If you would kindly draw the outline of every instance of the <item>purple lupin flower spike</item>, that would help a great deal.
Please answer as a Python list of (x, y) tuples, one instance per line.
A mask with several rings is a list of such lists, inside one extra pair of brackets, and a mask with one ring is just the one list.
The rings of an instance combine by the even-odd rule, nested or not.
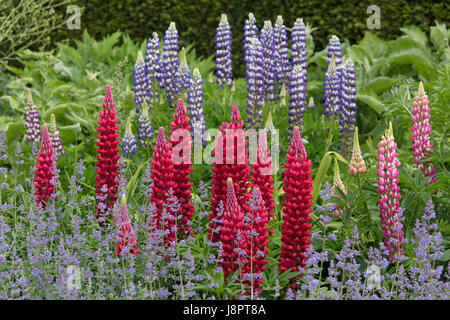
[(401, 164), (397, 158), (396, 145), (393, 134), (392, 125), (390, 122), (389, 126), (378, 145), (379, 147), (378, 152), (377, 174), (379, 178), (377, 182), (379, 186), (377, 192), (382, 196), (379, 200), (379, 208), (385, 245), (389, 251), (389, 258), (391, 262), (397, 261), (403, 254), (403, 237), (404, 235), (402, 221), (402, 210), (399, 202), (401, 199), (398, 174), (397, 167)]
[(28, 89), (27, 103), (24, 114), (26, 131), (25, 136), (26, 134), (26, 140), (29, 142), (33, 141), (38, 142), (40, 141), (41, 132), (40, 125), (40, 117), (37, 109), (33, 101), (31, 93), (31, 89)]
[(260, 36), (260, 41), (263, 48), (264, 62), (264, 82), (266, 100), (273, 101), (276, 99), (275, 93), (276, 77), (275, 61), (274, 58), (275, 56), (273, 52), (273, 30), (272, 26), (271, 21), (268, 20), (264, 22), (264, 26), (261, 31)]
[(341, 44), (339, 38), (335, 35), (333, 35), (329, 41), (328, 46), (328, 50), (327, 54), (328, 58), (327, 64), (330, 65), (332, 58), (334, 54), (336, 60), (335, 63), (337, 67), (342, 63), (342, 53)]
[(139, 51), (136, 62), (133, 69), (134, 91), (135, 97), (135, 101), (136, 113), (139, 113), (142, 106), (144, 102), (144, 97), (146, 93), (146, 81), (145, 64), (143, 56), (141, 51)]
[(289, 77), (289, 120), (289, 127), (290, 133), (296, 125), (299, 129), (301, 131), (303, 120), (303, 116), (305, 112), (306, 108), (306, 95), (307, 91), (306, 82), (304, 82), (306, 70), (299, 64), (294, 66)]
[(160, 88), (165, 88), (168, 100), (171, 107), (175, 107), (172, 103), (181, 93), (181, 85), (177, 79), (177, 73), (179, 69), (179, 64), (178, 53), (179, 49), (178, 34), (175, 24), (175, 22), (171, 22), (165, 34), (164, 39), (163, 51), (162, 58), (160, 61), (160, 67), (161, 75)]
[(178, 77), (179, 75), (179, 82), (184, 89), (189, 89), (190, 85), (191, 75), (189, 67), (187, 63), (186, 52), (185, 48), (183, 47), (181, 51), (180, 58), (180, 63)]
[(50, 122), (49, 133), (50, 139), (55, 152), (56, 159), (58, 159), (61, 154), (65, 154), (65, 151), (63, 147), (61, 137), (56, 125), (56, 121), (55, 116), (52, 112)]
[(281, 88), (282, 84), (287, 84), (290, 69), (288, 53), (288, 39), (286, 29), (286, 27), (283, 23), (283, 19), (280, 14), (277, 18), (275, 25), (273, 29), (273, 34), (274, 46), (273, 48), (275, 56), (275, 76), (279, 86)]
[[(203, 145), (206, 144), (205, 129), (205, 121), (203, 108), (202, 106), (203, 100), (202, 95), (203, 97), (202, 85), (203, 81), (200, 73), (198, 68), (195, 68), (193, 72), (192, 78), (190, 81), (190, 87), (188, 93), (188, 114), (190, 119), (190, 123), (192, 131), (194, 138), (193, 140), (194, 144), (201, 140)], [(201, 134), (201, 137), (196, 136)]]
[(155, 105), (158, 97), (157, 86), (156, 80), (161, 81), (161, 76), (159, 68), (160, 64), (160, 57), (161, 53), (159, 49), (159, 38), (157, 33), (153, 31), (152, 37), (148, 39), (148, 42), (146, 46), (145, 57), (145, 71), (146, 75), (145, 80), (145, 84), (146, 92), (145, 90), (146, 100), (151, 109), (152, 103), (153, 98), (153, 105)]
[(324, 102), (324, 113), (326, 116), (337, 115), (338, 111), (341, 101), (341, 74), (337, 68), (334, 57), (332, 57), (331, 61), (325, 74), (324, 85), (324, 96), (323, 94)]
[(232, 44), (231, 29), (229, 24), (227, 20), (227, 15), (222, 13), (221, 19), (219, 25), (217, 29), (215, 43), (216, 41), (215, 50), (216, 61), (215, 59), (216, 67), (215, 74), (217, 78), (217, 83), (223, 88), (225, 84), (232, 88), (233, 83), (232, 78), (233, 78), (232, 69)]
[(339, 118), (339, 122), (341, 127), (340, 134), (339, 148), (346, 159), (351, 155), (352, 141), (355, 129), (357, 105), (356, 104), (356, 71), (352, 61), (349, 57), (345, 62), (341, 69), (342, 80), (341, 87), (341, 103), (338, 110)]
[(137, 143), (136, 139), (132, 132), (131, 127), (131, 122), (129, 117), (126, 124), (126, 129), (121, 143), (123, 154), (124, 156), (130, 158), (134, 152), (135, 153), (138, 150)]
[(253, 14), (254, 13), (249, 13), (249, 17), (245, 20), (244, 33), (243, 47), (244, 53), (244, 62), (246, 62), (247, 57), (251, 44), (253, 38), (258, 36), (257, 35), (258, 29), (256, 25), (256, 19)]
[(138, 134), (138, 139), (139, 143), (142, 147), (142, 145), (148, 146), (149, 145), (149, 141), (153, 139), (154, 137), (152, 126), (148, 112), (148, 105), (146, 104), (145, 103), (141, 114), (138, 120), (139, 125)]
[(292, 57), (291, 65), (294, 66), (300, 63), (306, 69), (307, 58), (306, 45), (307, 38), (306, 37), (306, 29), (302, 18), (298, 18), (294, 24), (291, 34), (291, 52), (292, 50), (291, 59)]
[(263, 50), (260, 42), (257, 37), (253, 37), (248, 48), (247, 57), (246, 73), (247, 83), (247, 129), (253, 128), (255, 129), (259, 128), (262, 122), (262, 109), (264, 105), (264, 97), (265, 93), (264, 86), (264, 63)]

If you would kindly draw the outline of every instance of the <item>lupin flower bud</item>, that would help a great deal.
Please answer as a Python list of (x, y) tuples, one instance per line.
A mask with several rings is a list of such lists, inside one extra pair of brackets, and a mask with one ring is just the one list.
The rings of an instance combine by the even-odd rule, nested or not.
[(358, 136), (358, 127), (355, 127), (354, 137), (353, 142), (353, 150), (348, 172), (351, 174), (355, 174), (362, 173), (366, 172), (366, 166), (361, 153)]
[(40, 141), (41, 132), (40, 123), (40, 117), (37, 109), (33, 101), (31, 93), (31, 89), (28, 89), (27, 98), (27, 104), (25, 108), (25, 112), (24, 114), (26, 131), (25, 135), (28, 142), (34, 141), (36, 142)]
[(232, 178), (227, 178), (226, 197), (226, 208), (223, 217), (223, 221), (220, 236), (223, 252), (221, 257), (220, 264), (223, 270), (225, 279), (227, 279), (228, 275), (234, 273), (239, 267), (238, 261), (239, 257), (239, 250), (235, 249), (245, 249), (245, 240), (244, 244), (240, 245), (236, 243), (238, 231), (241, 233), (245, 232), (243, 219), (245, 214), (239, 205), (235, 192)]
[(131, 225), (129, 217), (128, 212), (127, 204), (125, 195), (122, 195), (120, 206), (120, 211), (118, 212), (118, 216), (115, 223), (118, 227), (118, 230), (116, 238), (116, 254), (118, 257), (122, 256), (126, 256), (127, 254), (131, 254), (136, 255), (141, 251), (137, 247), (137, 239), (134, 231)]
[(148, 39), (148, 42), (146, 46), (145, 56), (145, 71), (146, 75), (145, 80), (145, 86), (146, 90), (145, 92), (147, 105), (152, 106), (152, 98), (155, 105), (158, 97), (157, 86), (156, 80), (161, 80), (160, 67), (160, 57), (161, 53), (159, 49), (159, 38), (157, 33), (153, 31), (152, 37)]
[[(339, 188), (344, 195), (347, 195), (347, 191), (341, 179), (340, 174), (338, 163), (337, 159), (335, 158), (334, 170), (334, 174), (332, 190), (333, 191), (332, 195), (343, 201), (343, 200), (336, 190), (336, 188)], [(332, 214), (334, 217), (343, 215), (343, 212), (339, 205), (335, 204), (334, 206), (333, 204), (334, 210)]]
[(56, 123), (55, 116), (52, 112), (51, 116), (49, 132), (53, 148), (54, 148), (56, 159), (62, 154), (65, 154), (64, 148), (62, 144), (62, 142), (59, 131), (56, 126)]
[(339, 71), (336, 67), (336, 61), (334, 57), (332, 57), (325, 76), (324, 83), (324, 92), (323, 96), (324, 100), (324, 114), (327, 116), (338, 115), (338, 110), (340, 106), (341, 100), (341, 75)]
[(144, 59), (141, 51), (139, 51), (136, 62), (134, 66), (133, 72), (134, 88), (135, 99), (136, 113), (139, 113), (142, 107), (146, 93), (146, 67)]
[(379, 208), (385, 245), (389, 251), (389, 258), (391, 262), (397, 261), (403, 254), (403, 237), (404, 235), (402, 221), (401, 210), (399, 201), (401, 200), (400, 189), (398, 185), (399, 181), (397, 168), (400, 164), (396, 150), (396, 144), (394, 140), (393, 132), (391, 122), (389, 126), (378, 145), (380, 147), (377, 151), (378, 155), (377, 172), (378, 179), (377, 183), (379, 187), (376, 191), (382, 196), (379, 200)]
[[(284, 188), (283, 216), (282, 233), (281, 257), (280, 268), (281, 272), (290, 271), (297, 271), (301, 268), (305, 268), (307, 260), (306, 253), (311, 243), (309, 239), (311, 234), (310, 230), (312, 226), (309, 222), (311, 221), (312, 203), (312, 179), (310, 175), (313, 171), (310, 169), (311, 161), (307, 159), (307, 155), (300, 134), (299, 127), (294, 127), (289, 153), (286, 156), (288, 161), (285, 163), (284, 180)], [(297, 277), (291, 280), (291, 288), (296, 288), (295, 281)]]
[(261, 44), (263, 48), (264, 62), (264, 83), (265, 93), (266, 99), (273, 102), (276, 98), (275, 94), (276, 76), (275, 56), (273, 52), (273, 30), (272, 26), (271, 21), (268, 20), (264, 22), (264, 26), (260, 34), (260, 38)]
[(106, 85), (104, 102), (102, 104), (102, 109), (99, 113), (100, 117), (98, 121), (99, 126), (97, 128), (98, 133), (97, 150), (97, 173), (95, 179), (96, 183), (97, 203), (96, 207), (97, 213), (96, 218), (100, 220), (100, 224), (103, 224), (105, 215), (107, 209), (112, 209), (116, 203), (117, 197), (117, 191), (119, 183), (118, 161), (120, 157), (119, 153), (120, 149), (118, 146), (120, 136), (117, 132), (119, 128), (118, 123), (117, 112), (113, 99), (110, 85)]
[(262, 47), (260, 41), (256, 37), (251, 39), (251, 43), (249, 45), (247, 53), (246, 75), (247, 81), (247, 93), (248, 91), (247, 100), (247, 129), (251, 128), (256, 129), (260, 127), (262, 122), (262, 110), (264, 103), (264, 97), (265, 93), (264, 86), (264, 64)]
[(286, 105), (286, 87), (284, 83), (281, 88), (279, 98), (280, 96), (280, 108), (281, 108)]
[(39, 154), (36, 158), (35, 183), (35, 187), (36, 203), (41, 206), (45, 208), (46, 204), (45, 203), (49, 200), (51, 196), (56, 190), (55, 183), (51, 181), (57, 178), (53, 175), (53, 172), (56, 168), (56, 159), (54, 153), (54, 149), (51, 142), (50, 137), (48, 130), (47, 124), (44, 124), (43, 127), (41, 149), (40, 147)]
[(126, 125), (126, 129), (123, 137), (121, 147), (122, 145), (122, 151), (124, 156), (129, 158), (138, 150), (137, 143), (136, 139), (132, 132), (131, 125), (131, 121), (128, 117)]
[(215, 52), (215, 57), (216, 69), (215, 74), (217, 78), (217, 83), (223, 88), (226, 83), (230, 88), (233, 84), (232, 77), (233, 79), (232, 66), (232, 46), (231, 29), (229, 24), (227, 20), (227, 15), (222, 13), (221, 19), (219, 25), (217, 29), (215, 43), (216, 41)]
[[(188, 109), (189, 113), (190, 123), (194, 137), (194, 145), (198, 139), (202, 144), (206, 144), (205, 127), (206, 122), (204, 117), (204, 113), (202, 105), (203, 101), (203, 94), (202, 85), (203, 81), (200, 73), (198, 68), (194, 68), (192, 79), (190, 81), (190, 87), (188, 93)], [(201, 137), (197, 137), (196, 135), (201, 135)]]
[(431, 127), (429, 122), (430, 114), (429, 100), (424, 90), (423, 83), (420, 82), (417, 94), (413, 103), (412, 116), (412, 120), (413, 126), (411, 127), (412, 135), (412, 143), (413, 149), (414, 163), (422, 172), (427, 177), (431, 177), (430, 184), (434, 183), (437, 179), (433, 177), (435, 170), (432, 166), (430, 161), (424, 161), (424, 159), (429, 158), (431, 153), (433, 152), (433, 145), (430, 138)]
[(312, 108), (311, 109), (315, 107), (315, 103), (313, 97), (310, 97), (307, 107), (308, 105), (308, 108)]
[(187, 63), (186, 52), (185, 48), (183, 47), (181, 51), (180, 62), (179, 73), (180, 83), (184, 89), (189, 89), (191, 77), (191, 75), (189, 67)]
[(258, 29), (256, 25), (256, 19), (253, 14), (254, 13), (249, 13), (248, 19), (245, 20), (244, 33), (243, 47), (244, 53), (244, 62), (247, 62), (248, 51), (249, 51), (252, 41), (253, 38), (257, 37)]
[(284, 25), (282, 16), (280, 14), (277, 18), (275, 25), (273, 29), (273, 49), (275, 56), (275, 78), (281, 88), (282, 83), (287, 83), (288, 81), (290, 67), (288, 53), (288, 39), (286, 30), (286, 26)]
[(304, 80), (306, 71), (301, 65), (295, 65), (289, 77), (289, 95), (290, 93), (289, 102), (289, 120), (288, 118), (289, 125), (289, 129), (292, 130), (294, 126), (298, 126), (301, 130), (303, 122), (303, 117), (306, 110), (306, 100), (307, 86)]
[(340, 135), (339, 148), (346, 159), (350, 155), (352, 142), (352, 137), (355, 129), (357, 105), (356, 104), (356, 71), (352, 61), (349, 57), (345, 62), (341, 69), (342, 82), (341, 83), (341, 100), (340, 107), (338, 110), (340, 127)]
[(177, 73), (179, 69), (179, 61), (178, 57), (179, 45), (178, 38), (179, 38), (177, 30), (174, 22), (171, 22), (168, 28), (164, 37), (164, 41), (162, 58), (160, 62), (161, 66), (160, 65), (161, 75), (160, 88), (165, 88), (168, 100), (170, 104), (180, 95), (181, 91), (181, 85), (177, 78)]
[(328, 45), (328, 50), (327, 54), (328, 58), (328, 66), (330, 65), (333, 55), (336, 59), (335, 62), (337, 68), (342, 62), (341, 57), (342, 59), (342, 53), (341, 44), (339, 38), (335, 35), (333, 35), (330, 39)]
[(142, 145), (148, 146), (150, 141), (154, 138), (154, 136), (152, 126), (148, 112), (148, 106), (146, 103), (143, 107), (142, 113), (140, 115), (138, 121), (139, 125), (138, 134), (138, 139), (139, 143), (142, 147)]

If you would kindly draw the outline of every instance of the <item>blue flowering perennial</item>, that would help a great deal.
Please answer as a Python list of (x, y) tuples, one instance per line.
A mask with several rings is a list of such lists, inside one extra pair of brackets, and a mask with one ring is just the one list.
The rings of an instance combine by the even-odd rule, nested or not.
[(292, 57), (291, 65), (294, 66), (298, 64), (306, 65), (307, 61), (306, 42), (307, 41), (306, 34), (306, 29), (302, 19), (298, 18), (294, 24), (291, 34), (291, 59)]
[(161, 53), (159, 49), (159, 38), (157, 33), (153, 31), (152, 37), (148, 39), (148, 42), (146, 46), (145, 57), (145, 74), (146, 72), (145, 83), (146, 90), (145, 92), (147, 105), (152, 106), (152, 98), (153, 100), (153, 105), (156, 105), (157, 97), (158, 99), (157, 85), (156, 81), (161, 79), (161, 75), (159, 71), (160, 59)]
[(357, 106), (356, 103), (356, 71), (352, 61), (349, 57), (342, 66), (342, 73), (341, 96), (342, 94), (341, 104), (338, 113), (340, 118), (339, 121), (341, 127), (340, 136), (339, 148), (344, 156), (348, 157), (351, 153), (353, 138), (355, 127)]
[(137, 143), (136, 139), (132, 132), (130, 118), (127, 119), (125, 134), (124, 132), (124, 134), (121, 145), (122, 147), (122, 151), (124, 156), (130, 158), (134, 152), (135, 153), (138, 150)]
[(216, 42), (215, 49), (215, 58), (216, 67), (215, 74), (217, 78), (217, 83), (223, 88), (226, 83), (230, 88), (233, 84), (232, 77), (233, 77), (232, 70), (232, 46), (231, 29), (229, 24), (227, 20), (227, 15), (222, 13), (221, 19), (219, 25), (217, 29), (215, 41)]
[(160, 88), (165, 88), (168, 100), (173, 108), (172, 102), (179, 96), (181, 92), (181, 88), (180, 84), (177, 80), (177, 73), (179, 69), (179, 63), (178, 54), (179, 48), (178, 33), (174, 22), (171, 22), (168, 28), (164, 37), (163, 51), (162, 58), (160, 62), (161, 79), (160, 84)]
[[(203, 97), (202, 85), (203, 81), (200, 73), (198, 68), (195, 68), (193, 72), (192, 78), (190, 81), (190, 87), (188, 91), (188, 107), (187, 107), (190, 120), (191, 129), (194, 136), (194, 144), (198, 141), (202, 141), (202, 144), (206, 144), (205, 129), (205, 121), (203, 108), (202, 106), (203, 100), (202, 95)], [(201, 133), (201, 138), (197, 137)]]
[(177, 80), (181, 86), (185, 89), (189, 89), (190, 85), (191, 75), (189, 67), (187, 63), (186, 52), (185, 48), (183, 47), (181, 51), (180, 60), (179, 72), (178, 74), (179, 80)]
[(145, 64), (143, 56), (141, 51), (139, 51), (136, 62), (133, 69), (134, 91), (135, 97), (135, 101), (136, 113), (139, 113), (144, 101), (146, 83), (145, 82), (146, 77), (145, 72)]
[(329, 67), (331, 60), (333, 56), (334, 55), (336, 59), (335, 63), (337, 67), (342, 63), (342, 53), (341, 44), (339, 38), (335, 35), (333, 35), (329, 41), (328, 46), (328, 50), (327, 54), (328, 60), (327, 62)]
[(289, 125), (289, 129), (292, 133), (293, 128), (296, 126), (301, 130), (303, 121), (303, 117), (306, 109), (306, 99), (307, 89), (306, 82), (304, 81), (306, 70), (300, 65), (295, 65), (289, 77), (289, 120), (288, 118)]
[(145, 104), (138, 120), (139, 125), (138, 134), (138, 139), (139, 143), (142, 147), (142, 145), (148, 146), (150, 141), (154, 138), (153, 129), (152, 131), (152, 126), (148, 112), (148, 108), (147, 104)]
[(264, 72), (265, 78), (264, 83), (266, 100), (273, 101), (276, 99), (274, 94), (275, 90), (276, 81), (275, 68), (275, 63), (273, 49), (273, 30), (271, 22), (272, 21), (266, 20), (260, 34), (260, 41), (263, 49), (264, 61)]
[(324, 85), (324, 113), (326, 116), (337, 115), (338, 111), (341, 101), (340, 94), (341, 96), (341, 72), (337, 69), (334, 56), (333, 56), (327, 70), (325, 74)]
[(244, 51), (244, 62), (247, 62), (246, 58), (251, 44), (252, 38), (257, 37), (258, 28), (257, 28), (256, 24), (256, 20), (253, 14), (254, 13), (249, 13), (249, 16), (247, 20), (245, 20), (244, 31), (243, 49)]
[(264, 105), (264, 97), (265, 93), (264, 86), (264, 65), (263, 50), (260, 41), (256, 37), (251, 40), (248, 52), (246, 69), (247, 87), (247, 129), (252, 128), (259, 128), (262, 122), (262, 108)]
[(286, 27), (283, 23), (283, 19), (280, 14), (277, 18), (275, 25), (273, 29), (273, 46), (275, 65), (275, 77), (278, 84), (280, 88), (284, 82), (286, 85), (289, 75), (289, 69), (290, 69), (288, 53), (288, 39), (286, 29)]

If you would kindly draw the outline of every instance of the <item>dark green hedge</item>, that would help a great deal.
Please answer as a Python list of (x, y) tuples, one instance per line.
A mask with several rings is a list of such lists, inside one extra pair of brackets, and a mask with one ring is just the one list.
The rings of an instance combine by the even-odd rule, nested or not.
[(358, 41), (367, 29), (366, 22), (369, 15), (366, 11), (369, 5), (376, 4), (381, 8), (381, 30), (374, 30), (381, 38), (392, 39), (400, 34), (399, 28), (406, 25), (415, 25), (427, 31), (435, 20), (448, 23), (449, 4), (444, 1), (370, 0), (349, 0), (345, 1), (327, 0), (260, 0), (256, 1), (240, 0), (141, 0), (78, 0), (73, 2), (83, 8), (81, 31), (61, 30), (55, 40), (79, 38), (84, 29), (97, 38), (118, 30), (127, 33), (136, 41), (141, 41), (149, 37), (154, 30), (162, 37), (170, 22), (174, 20), (181, 37), (181, 45), (193, 44), (198, 54), (206, 56), (213, 54), (215, 31), (222, 13), (226, 13), (232, 28), (233, 36), (234, 73), (242, 76), (242, 54), (243, 26), (249, 12), (253, 12), (257, 20), (258, 27), (261, 28), (264, 20), (271, 19), (273, 24), (277, 15), (281, 14), (287, 26), (291, 27), (297, 17), (303, 17), (305, 21), (320, 29), (313, 33), (317, 50), (324, 49), (331, 34), (335, 34), (342, 38), (347, 38), (352, 42)]

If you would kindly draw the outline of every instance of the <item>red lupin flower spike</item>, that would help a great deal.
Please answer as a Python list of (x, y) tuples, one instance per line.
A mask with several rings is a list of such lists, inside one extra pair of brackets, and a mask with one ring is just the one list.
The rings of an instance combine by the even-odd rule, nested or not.
[(36, 158), (36, 169), (35, 171), (36, 177), (34, 178), (35, 184), (36, 203), (44, 207), (46, 206), (45, 202), (47, 202), (51, 196), (56, 190), (54, 181), (52, 184), (52, 179), (57, 179), (52, 172), (56, 169), (56, 163), (55, 158), (54, 149), (51, 142), (47, 124), (43, 125), (41, 149), (40, 147), (39, 154)]
[[(293, 135), (289, 152), (286, 156), (288, 160), (285, 164), (284, 179), (284, 192), (283, 212), (282, 238), (280, 272), (291, 271), (297, 271), (299, 267), (305, 267), (307, 259), (305, 254), (311, 242), (309, 239), (311, 234), (310, 214), (312, 211), (312, 187), (313, 181), (310, 175), (313, 171), (310, 169), (311, 161), (307, 157), (297, 125), (293, 131)], [(295, 289), (295, 277), (291, 281), (291, 287)]]
[(125, 195), (123, 195), (121, 200), (120, 209), (115, 209), (116, 212), (114, 218), (114, 222), (118, 227), (116, 246), (116, 252), (117, 256), (129, 254), (135, 255), (141, 251), (137, 247), (137, 241), (135, 233), (131, 225), (128, 213), (127, 204)]
[(97, 128), (99, 141), (97, 141), (97, 174), (95, 178), (96, 182), (97, 203), (96, 207), (97, 213), (96, 217), (102, 225), (105, 217), (109, 210), (113, 208), (117, 199), (117, 190), (119, 183), (118, 161), (120, 157), (119, 153), (120, 149), (118, 145), (120, 142), (119, 138), (120, 136), (117, 132), (119, 128), (117, 124), (118, 120), (116, 116), (117, 112), (113, 99), (110, 85), (106, 85), (104, 102), (102, 104), (102, 109), (99, 113), (100, 117), (98, 121), (99, 126)]
[[(213, 153), (215, 157), (214, 162), (212, 178), (211, 197), (211, 212), (209, 218), (210, 222), (209, 237), (213, 242), (219, 241), (219, 232), (216, 231), (219, 226), (216, 220), (219, 209), (220, 200), (224, 203), (226, 202), (227, 179), (232, 178), (234, 185), (234, 189), (238, 203), (246, 213), (248, 206), (248, 200), (249, 196), (247, 190), (249, 183), (248, 151), (246, 148), (245, 131), (243, 131), (243, 122), (239, 113), (239, 109), (236, 105), (232, 105), (231, 123), (223, 122), (221, 128), (221, 136), (215, 140), (215, 149)], [(234, 142), (227, 142), (227, 137), (233, 138)], [(227, 160), (227, 152), (231, 156)]]
[[(186, 232), (191, 233), (193, 232), (189, 226), (194, 210), (193, 204), (191, 202), (191, 188), (193, 183), (189, 179), (189, 174), (194, 170), (191, 166), (192, 162), (192, 155), (191, 151), (192, 147), (192, 138), (189, 132), (191, 128), (189, 124), (190, 120), (186, 115), (186, 110), (183, 99), (179, 98), (178, 101), (178, 105), (174, 116), (174, 120), (170, 124), (173, 129), (169, 132), (171, 136), (177, 129), (181, 129), (185, 130), (176, 135), (177, 139), (172, 139), (172, 135), (169, 142), (172, 144), (172, 158), (174, 173), (174, 196), (176, 196), (180, 205), (180, 213), (182, 217), (179, 223), (179, 239), (186, 238)], [(186, 150), (190, 150), (185, 154), (184, 154)]]

